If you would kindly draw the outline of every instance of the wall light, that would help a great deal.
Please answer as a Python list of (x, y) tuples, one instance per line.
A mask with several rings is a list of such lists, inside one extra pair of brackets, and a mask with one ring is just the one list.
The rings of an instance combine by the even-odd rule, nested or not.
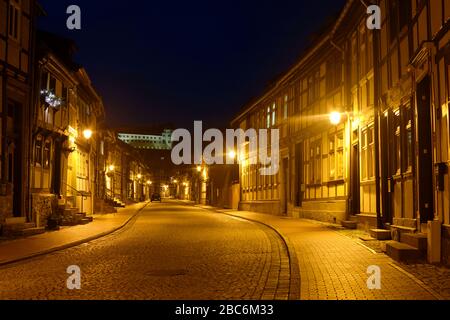
[(92, 130), (88, 129), (87, 129), (83, 131), (83, 135), (85, 139), (89, 140), (92, 136), (93, 134)]
[(341, 113), (337, 112), (332, 112), (331, 114), (330, 112), (329, 120), (330, 118), (330, 123), (334, 125), (338, 125), (341, 121)]

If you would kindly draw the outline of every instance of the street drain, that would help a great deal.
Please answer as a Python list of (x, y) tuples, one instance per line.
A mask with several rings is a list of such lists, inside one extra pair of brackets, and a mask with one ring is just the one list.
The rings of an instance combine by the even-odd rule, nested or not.
[(173, 270), (152, 270), (148, 272), (147, 273), (148, 276), (157, 277), (167, 277), (182, 276), (187, 274), (188, 272), (187, 270), (181, 269), (177, 269)]

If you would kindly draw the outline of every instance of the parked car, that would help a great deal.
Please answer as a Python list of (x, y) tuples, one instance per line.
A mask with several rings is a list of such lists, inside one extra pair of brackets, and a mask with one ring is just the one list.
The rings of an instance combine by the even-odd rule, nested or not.
[(156, 193), (152, 194), (151, 198), (151, 202), (157, 201), (162, 202), (161, 197), (159, 193)]

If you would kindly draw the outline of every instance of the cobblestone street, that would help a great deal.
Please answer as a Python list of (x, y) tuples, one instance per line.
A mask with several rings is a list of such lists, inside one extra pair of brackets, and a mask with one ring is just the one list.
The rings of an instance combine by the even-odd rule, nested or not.
[[(123, 229), (110, 235), (82, 245), (0, 268), (0, 299), (266, 299), (287, 299), (289, 295), (290, 272), (288, 255), (282, 239), (271, 229), (258, 224), (192, 207), (164, 203), (149, 205), (142, 211)], [(81, 268), (81, 290), (70, 290), (66, 288), (66, 281), (69, 276), (66, 272), (67, 266), (76, 265)]]

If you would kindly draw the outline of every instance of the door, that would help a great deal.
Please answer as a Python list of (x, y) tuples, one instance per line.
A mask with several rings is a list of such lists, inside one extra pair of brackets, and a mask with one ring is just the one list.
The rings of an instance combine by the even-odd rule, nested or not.
[(295, 198), (295, 202), (296, 206), (301, 207), (302, 205), (303, 194), (304, 190), (303, 169), (303, 146), (304, 148), (303, 142), (300, 143), (295, 145), (295, 192), (296, 190)]
[(420, 220), (422, 224), (434, 219), (433, 190), (433, 175), (432, 156), (433, 152), (432, 145), (431, 108), (431, 101), (430, 97), (431, 93), (429, 76), (426, 76), (417, 86), (417, 113), (418, 153), (418, 185), (419, 207)]
[(360, 213), (360, 185), (359, 162), (359, 144), (354, 144), (352, 148), (351, 161), (351, 214), (356, 215)]
[(12, 184), (13, 190), (13, 217), (21, 217), (22, 215), (23, 178), (22, 157), (22, 105), (14, 102), (8, 102), (8, 125), (13, 126), (7, 129), (10, 140), (8, 148), (8, 181)]
[(52, 172), (53, 179), (52, 184), (53, 194), (60, 196), (61, 194), (61, 167), (62, 147), (60, 139), (55, 141), (54, 152), (54, 164)]

